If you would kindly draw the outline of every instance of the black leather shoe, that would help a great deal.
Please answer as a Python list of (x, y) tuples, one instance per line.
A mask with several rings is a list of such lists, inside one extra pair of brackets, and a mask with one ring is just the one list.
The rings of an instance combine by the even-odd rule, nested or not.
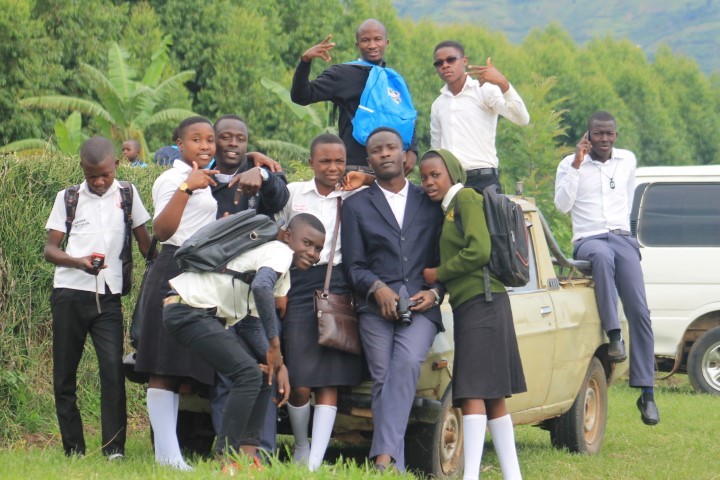
[(654, 425), (658, 424), (660, 420), (659, 416), (659, 412), (656, 404), (653, 399), (648, 400), (643, 398), (642, 394), (638, 399), (636, 404), (641, 414), (641, 418), (643, 422), (647, 425)]
[(625, 361), (627, 357), (625, 346), (623, 340), (610, 340), (608, 348), (608, 360), (612, 363), (619, 363)]

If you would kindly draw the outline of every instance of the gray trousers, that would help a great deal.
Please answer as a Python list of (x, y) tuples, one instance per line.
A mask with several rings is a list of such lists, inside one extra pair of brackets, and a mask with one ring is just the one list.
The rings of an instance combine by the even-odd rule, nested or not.
[(618, 294), (622, 301), (623, 309), (628, 320), (630, 339), (630, 372), (629, 385), (635, 387), (650, 387), (654, 385), (654, 340), (649, 311), (647, 304), (643, 275), (640, 263), (641, 257), (638, 244), (635, 237), (606, 233), (581, 239), (574, 243), (574, 255), (576, 259), (587, 260), (591, 262), (597, 305), (603, 327), (606, 332), (620, 327), (617, 311)]
[(381, 454), (388, 454), (394, 459), (396, 468), (401, 472), (405, 472), (404, 438), (417, 385), (422, 364), (437, 332), (437, 327), (422, 314), (413, 313), (411, 326), (402, 326), (397, 322), (388, 321), (373, 313), (365, 312), (359, 314), (359, 329), (363, 348), (373, 383), (372, 390), (372, 408), (374, 427), (373, 439), (369, 457), (373, 458)]

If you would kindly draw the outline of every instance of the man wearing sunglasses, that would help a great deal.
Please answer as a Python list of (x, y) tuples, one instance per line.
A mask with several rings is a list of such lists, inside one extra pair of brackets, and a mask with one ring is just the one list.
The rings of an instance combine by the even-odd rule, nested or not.
[(466, 186), (471, 186), (481, 190), (492, 184), (500, 185), (498, 175), (498, 160), (495, 143), (498, 114), (521, 126), (528, 125), (530, 118), (524, 102), (503, 74), (494, 65), (489, 57), (485, 66), (470, 66), (462, 45), (454, 41), (443, 41), (435, 47), (433, 64), (439, 76), (445, 83), (431, 109), (431, 148), (444, 148), (454, 153), (467, 173)]

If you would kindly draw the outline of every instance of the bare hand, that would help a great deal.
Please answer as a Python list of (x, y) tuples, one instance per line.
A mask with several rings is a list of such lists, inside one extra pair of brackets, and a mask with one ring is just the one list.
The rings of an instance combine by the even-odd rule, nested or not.
[(437, 273), (437, 268), (425, 268), (423, 271), (423, 277), (424, 281), (427, 285), (431, 285), (438, 282)]
[(234, 203), (238, 204), (240, 199), (240, 195), (243, 194), (249, 198), (255, 195), (260, 189), (262, 185), (262, 176), (258, 168), (253, 168), (237, 175), (229, 182), (228, 187), (231, 188), (235, 185), (239, 185), (238, 186), (235, 192)]
[(380, 311), (381, 316), (387, 320), (395, 321), (399, 319), (397, 312), (397, 301), (399, 300), (399, 296), (390, 288), (386, 286), (383, 286), (374, 291), (374, 297)]
[(509, 88), (509, 83), (505, 76), (494, 66), (490, 56), (488, 58), (485, 66), (479, 66), (469, 65), (467, 73), (472, 76), (476, 77), (482, 85), (487, 82), (498, 86), (504, 94)]
[(281, 354), (279, 346), (273, 346), (271, 345), (268, 349), (266, 353), (267, 365), (270, 370), (268, 373), (268, 384), (272, 385), (273, 376), (280, 368), (283, 364), (283, 358)]
[(409, 149), (406, 153), (404, 164), (404, 172), (405, 176), (409, 175), (412, 171), (416, 163), (417, 157), (417, 153)]
[(301, 57), (302, 61), (307, 62), (311, 61), (315, 58), (321, 58), (327, 62), (331, 61), (330, 51), (335, 45), (335, 43), (330, 41), (332, 34), (326, 37), (323, 41), (316, 45), (308, 49), (303, 53)]
[(291, 390), (291, 386), (289, 380), (289, 374), (287, 369), (285, 365), (282, 365), (277, 373), (277, 396), (272, 400), (279, 408), (286, 404), (289, 398)]
[(95, 269), (92, 264), (92, 255), (81, 257), (77, 258), (77, 264), (76, 268), (77, 268), (91, 275), (96, 276), (99, 274), (99, 271), (108, 267), (107, 264), (103, 264), (99, 269)]
[(245, 155), (252, 161), (254, 166), (259, 167), (263, 167), (267, 168), (270, 172), (279, 172), (283, 171), (282, 165), (278, 162), (271, 158), (259, 152), (249, 152)]
[(419, 312), (423, 312), (431, 308), (435, 305), (435, 295), (432, 291), (428, 290), (423, 290), (414, 295), (409, 299), (415, 304), (409, 309), (412, 311)]
[(588, 132), (586, 132), (582, 138), (576, 146), (575, 158), (573, 160), (571, 166), (578, 170), (585, 156), (590, 150), (592, 147), (588, 137)]
[(213, 175), (220, 173), (218, 170), (199, 169), (197, 163), (193, 161), (192, 166), (193, 167), (191, 172), (188, 176), (185, 181), (191, 191), (205, 188), (210, 185), (215, 186), (216, 184)]
[(365, 185), (368, 185), (374, 181), (375, 177), (371, 175), (362, 172), (356, 171), (347, 171), (341, 182), (339, 186), (339, 190), (347, 191), (351, 191), (360, 188)]

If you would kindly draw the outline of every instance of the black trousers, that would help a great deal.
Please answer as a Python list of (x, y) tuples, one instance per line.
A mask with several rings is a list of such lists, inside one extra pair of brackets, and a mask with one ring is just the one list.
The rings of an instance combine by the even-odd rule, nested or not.
[(98, 359), (101, 391), (100, 395), (102, 434), (102, 450), (105, 455), (124, 452), (127, 425), (125, 379), (122, 363), (123, 345), (123, 320), (120, 295), (104, 294), (99, 296), (102, 313), (98, 313), (95, 293), (59, 287), (53, 291), (51, 302), (53, 321), (53, 380), (56, 409), (64, 450), (67, 455), (86, 453), (81, 416), (77, 406), (77, 370), (84, 348), (86, 337), (90, 334)]
[(207, 310), (177, 303), (165, 306), (163, 316), (165, 328), (181, 344), (190, 349), (220, 373), (228, 377), (233, 384), (227, 399), (221, 427), (215, 449), (219, 455), (231, 450), (238, 451), (240, 445), (257, 445), (265, 417), (270, 394), (270, 389), (263, 377), (256, 359), (243, 339), (225, 328), (215, 316)]
[(479, 191), (483, 191), (487, 187), (493, 184), (499, 186), (502, 193), (502, 187), (499, 181), (499, 176), (492, 174), (486, 174), (484, 175), (479, 175), (467, 176), (465, 184), (466, 187), (474, 187)]

